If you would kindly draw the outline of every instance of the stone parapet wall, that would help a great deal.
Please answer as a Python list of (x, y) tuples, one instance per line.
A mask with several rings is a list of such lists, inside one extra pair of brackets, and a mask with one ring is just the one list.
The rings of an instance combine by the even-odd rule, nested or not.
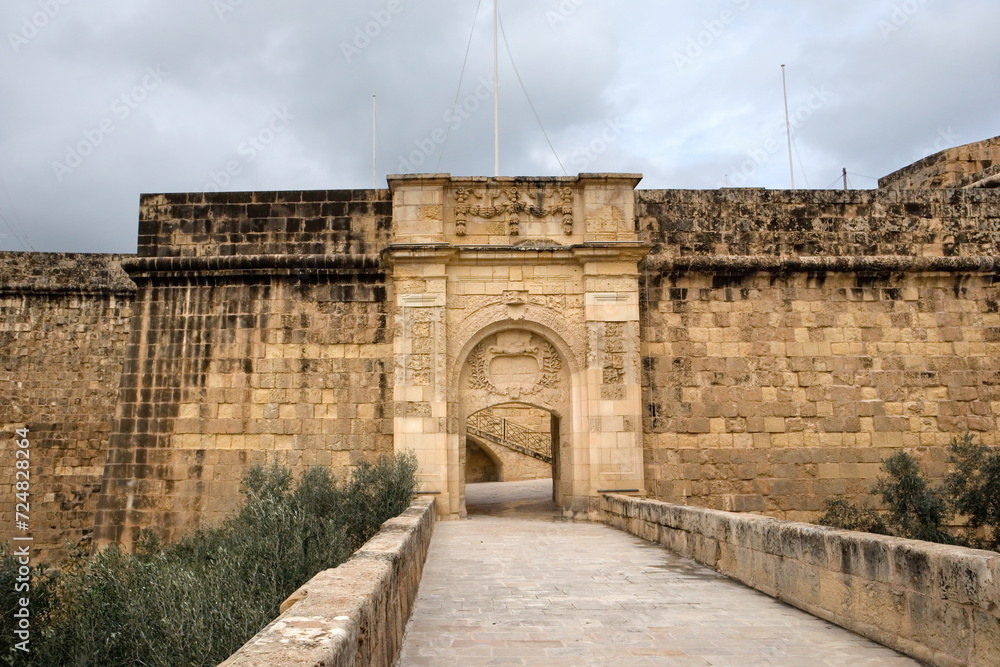
[(891, 174), (879, 180), (879, 188), (898, 189), (951, 188), (966, 186), (978, 180), (975, 176), (1000, 163), (1000, 137), (998, 137), (949, 149), (936, 153)]
[(135, 291), (135, 286), (121, 266), (121, 260), (130, 259), (131, 255), (107, 254), (49, 253), (30, 252), (0, 252), (0, 294), (16, 295), (33, 294), (121, 295), (126, 297)]
[(383, 524), (381, 531), (341, 566), (317, 574), (286, 601), (281, 615), (219, 667), (267, 666), (279, 667), (393, 667), (402, 645), (403, 637), (416, 597), (433, 530), (434, 499), (418, 499), (402, 515)]
[(863, 257), (886, 256), (931, 257), (1000, 256), (1000, 193), (992, 190), (852, 191), (775, 191), (760, 189), (726, 189), (711, 191), (671, 190), (640, 190), (636, 192), (636, 217), (641, 236), (653, 244), (653, 257), (763, 256), (768, 257)]
[(601, 503), (603, 521), (695, 560), (764, 593), (932, 665), (944, 667), (992, 667), (1000, 663), (1000, 554), (794, 523), (754, 515), (736, 514), (606, 494)]
[(30, 447), (30, 534), (33, 538), (33, 557), (55, 561), (66, 554), (64, 542), (77, 543), (92, 532), (127, 337), (135, 286), (119, 266), (123, 256), (44, 253), (0, 253), (0, 458), (0, 543), (27, 533), (15, 530), (15, 430), (28, 426)]
[(316, 255), (331, 254), (376, 257), (388, 242), (391, 229), (392, 203), (388, 190), (321, 190), (315, 191), (199, 193), (152, 194), (141, 197), (138, 245), (138, 255), (145, 257), (199, 257), (245, 255)]

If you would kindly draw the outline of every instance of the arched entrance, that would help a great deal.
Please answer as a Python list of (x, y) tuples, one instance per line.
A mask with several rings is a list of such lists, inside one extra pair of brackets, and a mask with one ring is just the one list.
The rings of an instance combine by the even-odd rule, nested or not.
[(514, 179), (455, 178), (440, 174), (389, 177), (393, 197), (392, 240), (383, 255), (392, 274), (391, 321), (393, 353), (394, 448), (417, 454), (420, 493), (436, 496), (441, 518), (464, 517), (468, 418), (501, 405), (526, 404), (557, 417), (553, 470), (555, 500), (565, 514), (597, 516), (601, 491), (643, 491), (641, 372), (638, 265), (650, 250), (636, 235), (634, 189), (640, 176), (592, 174), (566, 178)]
[[(573, 429), (565, 426), (572, 423), (574, 386), (574, 373), (578, 365), (558, 336), (537, 323), (519, 321), (493, 324), (481, 331), (468, 342), (459, 358), (454, 386), (454, 407), (459, 419), (457, 438), (459, 443), (478, 442), (490, 446), (503, 459), (500, 449), (513, 450), (508, 458), (511, 463), (521, 458), (546, 460), (553, 482), (553, 500), (565, 510), (573, 511), (574, 483), (572, 464), (574, 443)], [(467, 460), (462, 456), (458, 493), (464, 505), (464, 492), (467, 481)], [(508, 463), (505, 482), (514, 477)]]
[(483, 410), (472, 415), (466, 420), (466, 455), (464, 468), (466, 483), (493, 482), (516, 482), (553, 478), (553, 469), (558, 448), (558, 417), (544, 409), (521, 403), (510, 403)]

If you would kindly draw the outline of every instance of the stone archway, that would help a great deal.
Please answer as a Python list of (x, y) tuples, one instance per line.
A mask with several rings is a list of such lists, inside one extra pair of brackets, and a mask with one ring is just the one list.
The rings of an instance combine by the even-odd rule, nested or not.
[[(574, 496), (580, 494), (579, 484), (574, 485), (573, 460), (581, 458), (573, 452), (584, 444), (572, 428), (574, 407), (573, 396), (581, 390), (573, 385), (579, 382), (579, 365), (556, 335), (536, 323), (520, 321), (494, 324), (472, 337), (460, 357), (454, 384), (455, 413), (458, 417), (458, 441), (464, 443), (468, 436), (469, 417), (504, 406), (519, 405), (539, 409), (551, 415), (550, 432), (552, 456), (553, 497), (558, 506), (568, 511), (574, 510)], [(464, 463), (459, 468), (458, 492), (464, 507)]]
[[(482, 481), (517, 482), (554, 478), (554, 455), (558, 453), (559, 418), (543, 408), (524, 403), (515, 402), (485, 409), (469, 416), (465, 423), (466, 461), (463, 467), (467, 484)], [(490, 458), (497, 470), (496, 479), (484, 480), (483, 468), (489, 465), (483, 460), (484, 456)]]
[(649, 249), (639, 241), (634, 224), (634, 191), (638, 176), (594, 174), (571, 178), (537, 179), (458, 179), (443, 175), (393, 176), (389, 180), (393, 195), (393, 240), (383, 253), (393, 277), (394, 444), (397, 451), (412, 451), (418, 456), (420, 492), (435, 496), (441, 518), (465, 516), (464, 485), (465, 422), (470, 414), (504, 403), (521, 401), (546, 410), (559, 417), (555, 498), (565, 514), (596, 516), (601, 491), (643, 492), (642, 423), (638, 265)]

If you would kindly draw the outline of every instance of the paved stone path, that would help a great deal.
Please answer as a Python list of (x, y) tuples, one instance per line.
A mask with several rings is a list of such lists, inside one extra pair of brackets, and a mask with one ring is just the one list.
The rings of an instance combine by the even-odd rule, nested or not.
[[(546, 501), (551, 489), (550, 482), (469, 485), (470, 520), (437, 523), (416, 604), (404, 643), (399, 667), (496, 665), (609, 666), (806, 666), (919, 665), (912, 660), (745, 587), (663, 549), (603, 525), (564, 522), (551, 518), (555, 507)], [(474, 507), (474, 501), (491, 503)]]

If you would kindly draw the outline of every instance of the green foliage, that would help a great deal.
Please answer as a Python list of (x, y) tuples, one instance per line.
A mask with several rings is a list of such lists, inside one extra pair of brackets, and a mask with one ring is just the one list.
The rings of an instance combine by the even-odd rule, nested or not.
[(908, 538), (940, 543), (954, 543), (953, 539), (941, 529), (950, 515), (946, 502), (937, 492), (930, 488), (921, 474), (919, 464), (908, 452), (900, 451), (883, 461), (882, 468), (887, 477), (879, 480), (873, 490), (880, 495), (887, 508), (886, 522), (895, 535)]
[(825, 512), (816, 522), (821, 525), (844, 529), (884, 535), (890, 535), (889, 530), (881, 516), (876, 510), (857, 506), (843, 499), (838, 498), (834, 499), (827, 499), (824, 506)]
[[(29, 614), (30, 631), (33, 637), (36, 629), (44, 626), (57, 602), (57, 591), (59, 584), (59, 572), (43, 565), (29, 566), (27, 575), (21, 574), (21, 564), (11, 548), (5, 544), (0, 544), (0, 615), (0, 631), (7, 643), (5, 652), (0, 655), (0, 665), (29, 665), (30, 654), (14, 650), (13, 645), (20, 640), (13, 634), (18, 625), (13, 613), (20, 610), (19, 598), (30, 598)], [(28, 584), (28, 591), (14, 589)]]
[(1000, 450), (975, 443), (970, 433), (952, 441), (950, 454), (954, 469), (945, 480), (945, 487), (952, 510), (967, 519), (965, 535), (969, 544), (978, 548), (1000, 550)]
[[(1000, 449), (987, 447), (975, 442), (971, 433), (953, 439), (948, 452), (952, 470), (940, 489), (933, 489), (922, 476), (918, 462), (907, 452), (899, 452), (886, 459), (881, 466), (884, 475), (871, 491), (880, 495), (886, 510), (882, 512), (861, 508), (843, 499), (826, 500), (825, 512), (816, 523), (845, 529), (892, 535), (940, 543), (957, 544), (1000, 551)], [(958, 515), (966, 520), (964, 539), (950, 534), (944, 529), (951, 517)]]
[[(132, 555), (111, 547), (88, 559), (79, 553), (64, 564), (60, 573), (38, 570), (31, 605), (32, 614), (31, 653), (27, 662), (21, 654), (3, 664), (88, 666), (127, 665), (160, 666), (219, 664), (276, 616), (281, 602), (316, 572), (342, 563), (356, 547), (376, 533), (382, 522), (406, 509), (415, 488), (415, 458), (411, 456), (382, 458), (378, 463), (360, 466), (341, 488), (326, 469), (311, 468), (294, 487), (289, 469), (280, 466), (254, 467), (245, 474), (241, 489), (244, 499), (239, 511), (217, 527), (203, 529), (164, 549), (150, 533), (141, 536)], [(6, 609), (17, 602), (11, 598), (17, 566), (6, 552), (0, 560), (0, 604)], [(12, 615), (5, 614), (2, 623), (11, 623)], [(5, 625), (5, 637), (13, 637)]]
[(355, 550), (372, 537), (383, 522), (397, 515), (408, 507), (415, 488), (416, 458), (412, 451), (394, 458), (381, 458), (374, 464), (363, 462), (354, 472), (345, 489), (340, 517), (351, 545)]

